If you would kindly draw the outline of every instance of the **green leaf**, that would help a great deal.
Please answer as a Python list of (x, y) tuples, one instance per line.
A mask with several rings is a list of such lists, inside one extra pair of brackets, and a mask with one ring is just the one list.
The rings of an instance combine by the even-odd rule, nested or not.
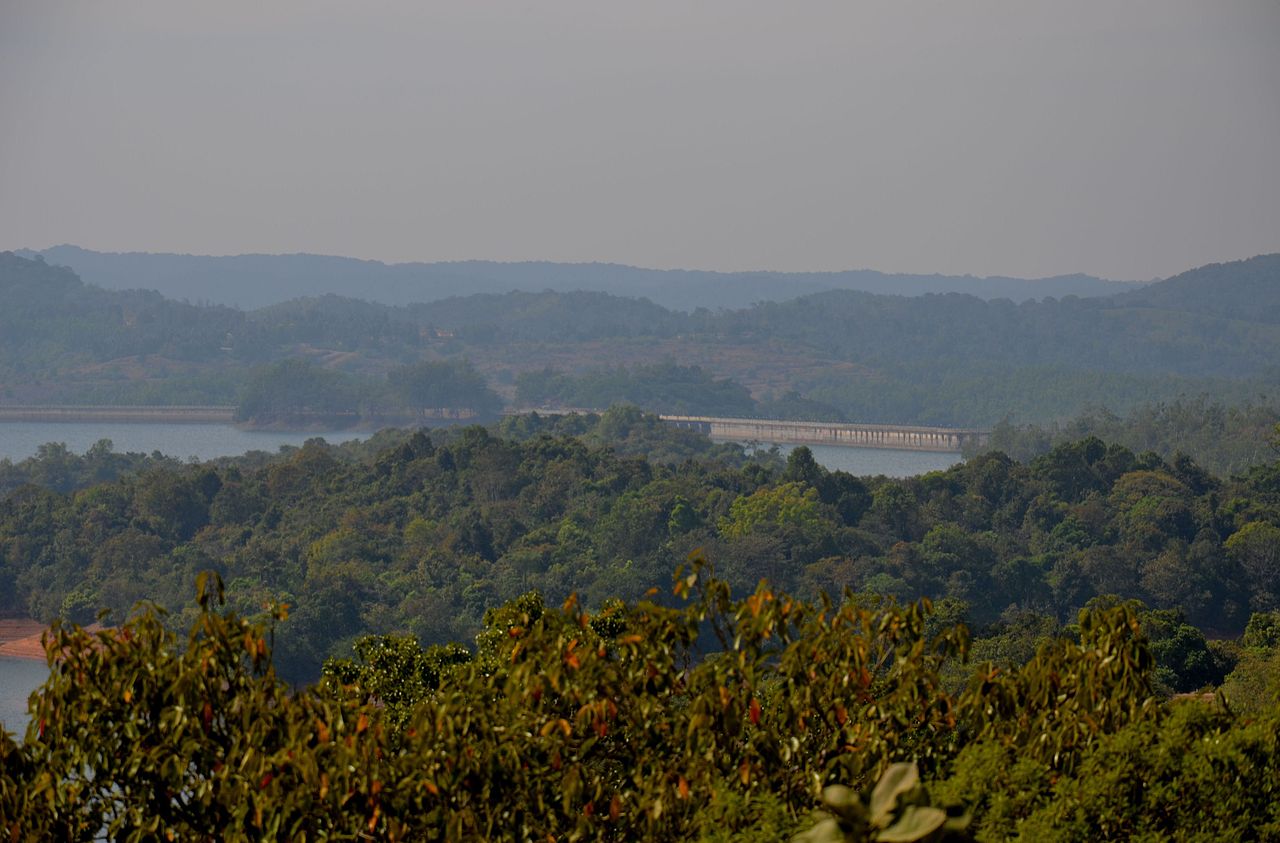
[(823, 802), (830, 812), (836, 814), (839, 819), (850, 825), (861, 827), (866, 825), (868, 817), (866, 808), (863, 804), (860, 795), (850, 788), (840, 785), (831, 785), (823, 789)]
[(831, 785), (823, 789), (822, 798), (825, 805), (834, 808), (842, 808), (850, 806), (859, 802), (859, 795), (852, 789), (842, 785)]
[(925, 806), (907, 806), (898, 820), (878, 834), (875, 839), (881, 843), (910, 843), (923, 839), (941, 827), (947, 820), (947, 814), (941, 809)]
[(844, 843), (846, 836), (839, 823), (835, 818), (828, 817), (821, 820), (808, 830), (797, 835), (792, 838), (792, 843)]
[(872, 793), (870, 806), (873, 825), (882, 827), (888, 825), (892, 818), (898, 797), (918, 787), (919, 781), (918, 767), (913, 763), (900, 762), (891, 765), (880, 778)]

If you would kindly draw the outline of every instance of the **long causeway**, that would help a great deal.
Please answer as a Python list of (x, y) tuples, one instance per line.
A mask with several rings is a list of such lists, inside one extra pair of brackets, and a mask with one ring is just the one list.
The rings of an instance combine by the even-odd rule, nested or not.
[(889, 449), (947, 452), (957, 452), (969, 444), (985, 444), (990, 431), (985, 430), (935, 427), (814, 422), (671, 415), (661, 415), (662, 420), (680, 427), (698, 430), (716, 439), (746, 442), (752, 441), (788, 444), (810, 444)]

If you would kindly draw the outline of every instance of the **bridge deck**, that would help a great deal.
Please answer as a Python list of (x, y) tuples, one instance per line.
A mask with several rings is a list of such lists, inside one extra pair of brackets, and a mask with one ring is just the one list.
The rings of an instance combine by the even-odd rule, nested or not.
[(984, 430), (940, 427), (771, 420), (672, 415), (661, 415), (663, 420), (681, 427), (697, 429), (715, 438), (739, 441), (760, 441), (787, 444), (814, 444), (857, 447), (948, 452), (958, 452), (967, 444), (985, 442), (989, 432)]

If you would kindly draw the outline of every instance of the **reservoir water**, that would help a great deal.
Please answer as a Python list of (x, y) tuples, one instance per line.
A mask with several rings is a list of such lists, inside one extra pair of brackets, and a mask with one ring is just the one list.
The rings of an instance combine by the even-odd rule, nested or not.
[(194, 457), (199, 460), (238, 455), (254, 450), (274, 452), (282, 445), (300, 445), (313, 437), (322, 437), (332, 443), (367, 438), (370, 434), (366, 431), (317, 432), (313, 431), (268, 431), (244, 430), (230, 425), (216, 424), (62, 422), (0, 422), (0, 459), (7, 458), (15, 462), (34, 456), (39, 446), (51, 442), (62, 442), (75, 454), (82, 454), (100, 439), (111, 439), (116, 452), (150, 453), (157, 450), (166, 455), (183, 459)]
[[(332, 443), (368, 438), (369, 431), (340, 431), (336, 432), (244, 430), (230, 425), (211, 424), (63, 422), (0, 422), (0, 459), (7, 458), (16, 462), (35, 455), (39, 446), (51, 442), (63, 442), (73, 453), (82, 454), (100, 439), (111, 439), (116, 452), (160, 453), (183, 459), (194, 457), (199, 460), (239, 455), (252, 450), (275, 452), (282, 445), (300, 445), (310, 438), (321, 437)], [(891, 477), (904, 477), (945, 469), (961, 461), (959, 453), (840, 447), (827, 445), (809, 446), (817, 462), (830, 470), (841, 470), (860, 476), (881, 474)], [(783, 445), (779, 450), (785, 455), (793, 446)]]
[[(859, 476), (870, 476), (883, 475), (894, 478), (902, 478), (946, 469), (962, 461), (961, 453), (861, 448), (826, 445), (808, 445), (816, 462), (829, 470), (838, 470)], [(797, 446), (785, 445), (778, 449), (785, 455)]]
[(20, 739), (25, 731), (28, 723), (27, 702), (29, 695), (48, 678), (48, 667), (44, 661), (0, 657), (0, 726)]

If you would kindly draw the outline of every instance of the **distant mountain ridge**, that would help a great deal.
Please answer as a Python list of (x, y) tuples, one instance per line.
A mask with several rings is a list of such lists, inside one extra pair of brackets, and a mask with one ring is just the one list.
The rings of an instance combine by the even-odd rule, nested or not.
[(108, 289), (155, 289), (167, 297), (254, 309), (301, 297), (333, 294), (394, 305), (430, 302), (479, 293), (587, 291), (646, 298), (671, 310), (742, 308), (761, 301), (783, 301), (828, 290), (849, 290), (892, 295), (917, 296), (932, 293), (965, 293), (989, 300), (1005, 298), (1018, 302), (1046, 298), (1108, 296), (1141, 288), (1142, 282), (1111, 281), (1079, 274), (1037, 279), (883, 273), (867, 269), (832, 272), (716, 272), (692, 270), (655, 270), (615, 264), (532, 262), (504, 263), (481, 261), (388, 264), (377, 261), (306, 254), (276, 255), (254, 254), (219, 257), (153, 253), (108, 253), (61, 245), (38, 251), (14, 250), (25, 258), (42, 257), (49, 263), (72, 268), (85, 282)]
[(653, 373), (657, 364), (702, 367), (697, 378), (658, 373), (665, 389), (729, 377), (774, 412), (817, 412), (858, 421), (969, 426), (992, 424), (1007, 416), (1035, 420), (1067, 417), (1090, 405), (1123, 411), (1139, 403), (1202, 395), (1227, 403), (1273, 393), (1280, 380), (1280, 254), (1200, 268), (1130, 293), (1106, 297), (1068, 297), (1017, 303), (962, 294), (882, 295), (843, 288), (731, 310), (682, 312), (639, 298), (599, 291), (479, 293), (412, 305), (391, 305), (329, 294), (307, 296), (251, 310), (174, 300), (152, 289), (113, 290), (85, 283), (70, 268), (0, 252), (0, 401), (19, 403), (213, 403), (233, 401), (256, 367), (301, 358), (358, 378), (382, 378), (395, 368), (427, 360), (466, 359), (508, 395), (536, 375), (558, 395)]
[(1257, 256), (1243, 260), (1205, 265), (1142, 288), (1123, 293), (1110, 300), (1116, 305), (1198, 313), (1248, 322), (1280, 324), (1280, 253)]

